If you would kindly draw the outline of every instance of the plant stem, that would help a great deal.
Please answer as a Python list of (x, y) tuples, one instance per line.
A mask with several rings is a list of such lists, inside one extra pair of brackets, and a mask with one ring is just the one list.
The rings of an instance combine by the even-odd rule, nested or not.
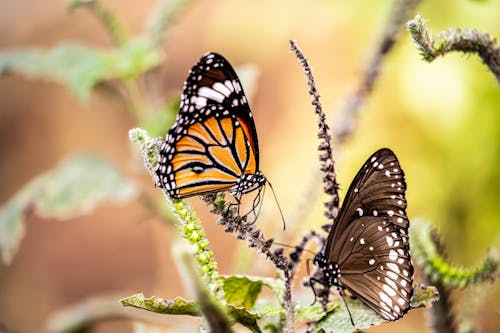
[(431, 33), (427, 28), (426, 21), (418, 14), (414, 19), (409, 21), (407, 24), (410, 34), (424, 60), (430, 62), (438, 57), (450, 52), (457, 51), (468, 53), (476, 53), (494, 75), (500, 85), (500, 49), (495, 40), (485, 33), (480, 33), (474, 29), (450, 29), (440, 32), (433, 38)]
[(318, 126), (319, 130), (318, 137), (320, 141), (318, 149), (320, 153), (319, 157), (321, 170), (324, 174), (323, 181), (323, 189), (326, 194), (331, 196), (331, 200), (324, 204), (327, 208), (325, 215), (333, 222), (336, 217), (339, 207), (339, 197), (338, 190), (339, 186), (336, 180), (336, 175), (334, 166), (335, 162), (333, 157), (332, 140), (330, 133), (329, 127), (326, 122), (326, 115), (323, 111), (319, 98), (321, 98), (317, 90), (311, 68), (308, 61), (301, 51), (297, 46), (296, 42), (292, 40), (290, 42), (290, 48), (295, 54), (301, 65), (308, 80), (309, 92), (312, 98), (312, 103), (315, 112), (318, 117)]

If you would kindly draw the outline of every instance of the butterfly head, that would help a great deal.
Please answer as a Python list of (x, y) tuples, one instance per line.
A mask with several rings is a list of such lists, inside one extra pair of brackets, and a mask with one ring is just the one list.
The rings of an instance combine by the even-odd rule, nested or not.
[(318, 267), (318, 271), (320, 276), (320, 278), (316, 280), (325, 286), (340, 286), (339, 280), (340, 278), (340, 274), (339, 265), (333, 262), (329, 262), (323, 253), (318, 253), (315, 257), (313, 261), (314, 265)]
[(263, 174), (259, 171), (252, 174), (245, 174), (240, 177), (237, 181), (236, 185), (228, 191), (234, 196), (251, 192), (257, 189), (262, 187), (266, 184), (267, 180)]

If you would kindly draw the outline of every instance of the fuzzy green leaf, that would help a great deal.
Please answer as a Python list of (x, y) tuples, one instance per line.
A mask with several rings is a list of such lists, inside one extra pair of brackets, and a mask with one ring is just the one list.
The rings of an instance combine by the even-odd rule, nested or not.
[(124, 306), (129, 306), (150, 311), (153, 312), (163, 314), (181, 315), (200, 316), (201, 313), (195, 301), (187, 301), (182, 298), (178, 297), (173, 300), (165, 300), (159, 297), (154, 296), (146, 299), (143, 294), (139, 293), (122, 299), (121, 302)]
[[(309, 322), (317, 322), (325, 316), (325, 312), (322, 307), (323, 306), (317, 305), (311, 306), (300, 306), (295, 309), (295, 320), (305, 320)], [(337, 304), (330, 304), (326, 312), (329, 313), (341, 306)]]
[(412, 308), (424, 307), (429, 308), (431, 307), (433, 303), (439, 300), (439, 292), (435, 286), (429, 286), (419, 285), (414, 287), (414, 294), (411, 299), (410, 304)]
[(363, 304), (360, 300), (346, 299), (356, 327), (352, 326), (348, 313), (343, 305), (337, 304), (332, 311), (328, 311), (324, 317), (318, 321), (316, 326), (313, 332), (319, 332), (324, 331), (329, 332), (333, 331), (337, 333), (350, 333), (355, 331), (358, 329), (366, 329), (373, 325), (380, 325), (385, 320)]
[(250, 309), (255, 305), (255, 302), (264, 285), (270, 288), (278, 298), (282, 297), (284, 290), (284, 285), (282, 280), (273, 278), (245, 275), (236, 275), (232, 276), (225, 276), (221, 278), (226, 301), (235, 306), (241, 306)]
[(123, 178), (114, 167), (104, 160), (91, 156), (75, 156), (65, 161), (54, 171), (45, 176), (45, 180), (43, 186), (43, 194), (35, 201), (37, 213), (45, 217), (65, 218), (88, 213), (94, 209), (98, 204), (109, 201), (119, 203), (129, 200), (135, 193), (135, 186)]
[(261, 291), (263, 283), (262, 281), (256, 280), (253, 281), (246, 277), (231, 276), (223, 279), (223, 287), (224, 295), (225, 299), (228, 303), (237, 307), (243, 307), (247, 309), (251, 309), (255, 303), (256, 300)]
[[(322, 311), (320, 307), (316, 306), (306, 306), (297, 311), (297, 319), (317, 322), (317, 325), (313, 332), (321, 332), (321, 330), (328, 332), (333, 331), (337, 333), (350, 333), (359, 330), (367, 329), (373, 325), (379, 325), (386, 321), (372, 310), (363, 304), (360, 300), (347, 298), (346, 300), (353, 317), (356, 327), (352, 326), (349, 316), (342, 301), (338, 298), (331, 303), (325, 314), (321, 315)], [(411, 308), (416, 308), (424, 306), (428, 308), (431, 304), (439, 299), (439, 295), (435, 287), (418, 285), (414, 287), (414, 294), (410, 302)]]
[[(165, 300), (159, 297), (154, 296), (150, 298), (145, 298), (143, 294), (136, 294), (120, 300), (124, 306), (129, 306), (154, 312), (164, 314), (197, 316), (199, 317), (202, 315), (198, 304), (192, 301), (187, 301), (178, 297), (174, 300)], [(256, 323), (260, 316), (250, 313), (243, 308), (240, 308), (232, 306), (226, 306), (225, 309), (228, 315), (236, 322), (248, 328), (253, 332), (262, 332)]]
[(32, 180), (9, 201), (0, 208), (0, 250), (3, 262), (10, 263), (24, 233), (24, 213), (31, 210), (44, 217), (57, 218), (66, 218), (87, 213), (93, 209), (99, 204), (106, 202), (123, 202), (130, 199), (135, 193), (135, 186), (124, 178), (107, 162), (92, 156), (76, 156), (66, 160), (57, 168)]
[(37, 50), (9, 51), (0, 52), (0, 73), (18, 73), (37, 78), (62, 81), (70, 85), (74, 93), (80, 98), (84, 99), (88, 97), (92, 88), (100, 82), (113, 79), (127, 79), (135, 77), (157, 65), (161, 59), (160, 53), (148, 43), (140, 39), (134, 39), (117, 50), (101, 50), (93, 49), (77, 44), (65, 44), (46, 52)]

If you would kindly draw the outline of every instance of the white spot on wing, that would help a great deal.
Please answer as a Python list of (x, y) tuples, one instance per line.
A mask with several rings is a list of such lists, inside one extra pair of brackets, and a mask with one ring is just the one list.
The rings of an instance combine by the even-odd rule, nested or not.
[(207, 102), (207, 99), (204, 97), (198, 97), (196, 100), (196, 104), (195, 104), (197, 109), (200, 109), (206, 106)]
[(220, 103), (225, 99), (224, 95), (210, 88), (206, 87), (201, 87), (198, 91), (198, 95), (205, 98), (213, 100)]
[(398, 265), (397, 265), (393, 263), (387, 263), (386, 265), (390, 270), (394, 271), (394, 272), (399, 274), (400, 271)]
[(222, 83), (220, 82), (215, 82), (212, 87), (215, 90), (223, 94), (224, 96), (229, 97), (231, 94), (232, 93), (231, 90)]
[(388, 295), (383, 292), (379, 292), (379, 296), (382, 301), (390, 306), (392, 306), (392, 302), (391, 298), (387, 296)]
[(396, 291), (390, 287), (386, 284), (384, 284), (383, 287), (384, 291), (390, 296), (394, 296), (396, 295)]

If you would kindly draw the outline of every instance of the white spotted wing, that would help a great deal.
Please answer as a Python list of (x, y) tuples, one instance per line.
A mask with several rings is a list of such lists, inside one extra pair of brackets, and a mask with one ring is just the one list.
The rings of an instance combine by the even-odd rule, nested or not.
[(324, 255), (328, 263), (339, 264), (340, 286), (347, 289), (386, 320), (394, 320), (404, 315), (409, 310), (409, 304), (413, 291), (413, 267), (410, 256), (408, 232), (409, 222), (406, 212), (407, 203), (405, 197), (406, 187), (405, 176), (395, 155), (391, 150), (385, 148), (377, 151), (368, 159), (355, 177), (347, 193), (341, 208), (327, 240)]

